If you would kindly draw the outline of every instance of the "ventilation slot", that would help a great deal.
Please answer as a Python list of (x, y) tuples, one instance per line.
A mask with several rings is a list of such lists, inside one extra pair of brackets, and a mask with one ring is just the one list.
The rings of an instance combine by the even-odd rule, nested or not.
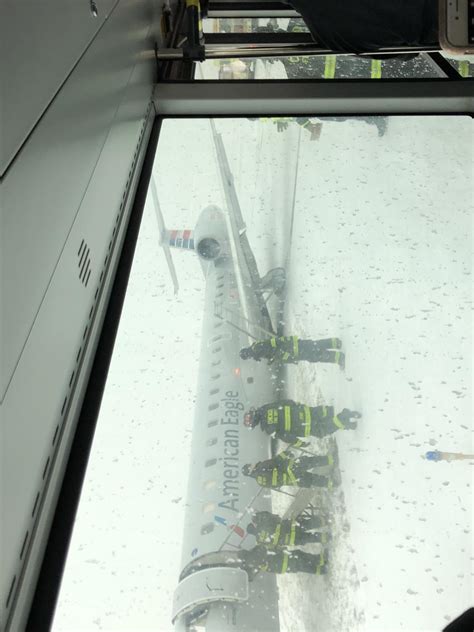
[(50, 462), (50, 458), (48, 456), (48, 458), (45, 465), (43, 472), (42, 479), (44, 480), (46, 476), (49, 466)]
[(20, 553), (20, 558), (21, 560), (24, 554), (28, 538), (29, 534), (28, 530), (25, 535), (22, 547)]
[(32, 516), (33, 518), (35, 514), (37, 509), (38, 503), (40, 497), (40, 493), (38, 491), (35, 501), (34, 506), (32, 512)]
[(10, 603), (11, 598), (13, 593), (13, 591), (16, 581), (16, 575), (15, 575), (12, 581), (8, 595), (6, 603), (6, 607), (8, 608)]
[(90, 276), (91, 271), (90, 268), (91, 261), (90, 254), (90, 249), (84, 239), (81, 242), (80, 247), (78, 251), (78, 258), (79, 278), (83, 285), (87, 286)]

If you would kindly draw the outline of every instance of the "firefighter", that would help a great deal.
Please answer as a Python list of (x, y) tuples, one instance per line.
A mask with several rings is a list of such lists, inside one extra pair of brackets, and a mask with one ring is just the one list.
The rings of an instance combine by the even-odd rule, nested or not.
[(289, 124), (295, 122), (310, 133), (310, 141), (318, 140), (321, 134), (322, 128), (322, 123), (318, 121), (314, 121), (307, 117), (273, 117), (269, 118), (265, 117), (256, 118), (256, 117), (248, 118), (248, 120), (253, 121), (258, 120), (264, 122), (270, 121), (276, 124), (278, 132), (283, 132), (288, 129)]
[(303, 340), (298, 338), (298, 336), (280, 336), (254, 342), (250, 347), (245, 347), (240, 350), (240, 357), (245, 360), (251, 358), (258, 361), (262, 359), (267, 359), (269, 364), (277, 361), (285, 363), (296, 363), (300, 361), (333, 363), (338, 364), (341, 368), (345, 368), (345, 354), (341, 351), (342, 343), (339, 338), (331, 338), (319, 340)]
[(300, 456), (296, 458), (291, 450), (285, 450), (270, 459), (253, 464), (247, 464), (242, 467), (242, 473), (255, 479), (260, 486), (277, 489), (283, 486), (292, 486), (305, 488), (320, 487), (330, 489), (337, 484), (335, 478), (316, 474), (310, 470), (317, 467), (332, 466), (336, 463), (333, 455), (324, 455)]
[(322, 438), (335, 432), (339, 429), (353, 429), (357, 428), (357, 422), (352, 420), (361, 418), (360, 413), (345, 408), (335, 416), (334, 406), (318, 406), (312, 407), (289, 400), (284, 400), (264, 405), (256, 409), (252, 408), (244, 415), (244, 424), (251, 429), (260, 424), (261, 429), (267, 433), (287, 443), (300, 447), (307, 445), (299, 440), (311, 436)]
[(311, 554), (298, 549), (287, 551), (283, 549), (272, 550), (262, 545), (257, 545), (252, 549), (239, 551), (238, 557), (242, 567), (248, 572), (251, 578), (262, 571), (279, 574), (304, 572), (317, 575), (321, 575), (327, 573), (328, 554), (327, 550), (323, 550), (320, 554)]
[(255, 536), (259, 544), (263, 544), (267, 546), (274, 547), (301, 545), (312, 543), (317, 543), (326, 544), (331, 538), (331, 534), (320, 530), (325, 524), (321, 517), (302, 514), (294, 519), (284, 519), (277, 515), (267, 511), (260, 511), (255, 514), (252, 521), (247, 527), (247, 533)]

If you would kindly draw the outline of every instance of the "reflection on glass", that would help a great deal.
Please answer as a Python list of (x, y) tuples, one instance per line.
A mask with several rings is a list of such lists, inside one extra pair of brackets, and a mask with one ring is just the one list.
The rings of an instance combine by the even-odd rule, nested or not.
[[(172, 630), (171, 618), (179, 630), (307, 631), (439, 630), (466, 608), (472, 597), (472, 224), (472, 123), (469, 117), (412, 117), (329, 117), (164, 121), (153, 173), (166, 229), (159, 234), (151, 197), (148, 202), (106, 395), (57, 616), (56, 629), (67, 629), (71, 621), (87, 630), (98, 616), (104, 628)], [(169, 245), (182, 291), (175, 297), (161, 249)], [(220, 250), (214, 259), (199, 254), (199, 242), (216, 240)], [(176, 234), (183, 229), (195, 244), (194, 252), (178, 245)]]
[(309, 32), (302, 18), (207, 18), (203, 20), (203, 29), (204, 33), (248, 33), (290, 31)]
[(443, 54), (449, 62), (462, 78), (474, 78), (474, 55), (466, 56), (452, 57), (447, 55), (443, 53)]
[[(398, 58), (379, 60), (362, 57), (342, 55), (276, 57), (263, 59), (255, 58), (208, 60), (197, 65), (196, 80), (205, 79), (236, 80), (249, 79), (331, 79), (432, 78), (440, 77), (440, 72), (426, 54), (422, 54), (408, 59)], [(243, 19), (229, 18), (204, 20), (204, 32), (224, 32), (249, 33), (268, 32), (272, 33), (309, 32), (301, 18), (247, 18)], [(459, 66), (466, 77), (470, 71), (469, 61), (452, 62)]]

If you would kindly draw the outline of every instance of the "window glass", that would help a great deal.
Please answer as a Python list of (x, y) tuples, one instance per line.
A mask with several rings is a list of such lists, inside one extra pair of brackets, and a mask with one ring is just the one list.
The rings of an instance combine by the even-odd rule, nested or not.
[[(209, 79), (234, 80), (251, 79), (351, 79), (440, 78), (440, 72), (426, 54), (421, 54), (411, 59), (403, 60), (399, 59), (375, 60), (364, 57), (337, 55), (261, 58), (230, 59), (208, 60), (197, 65), (196, 80)], [(462, 73), (471, 72), (471, 67), (456, 61), (456, 68), (463, 69)]]
[(288, 31), (301, 32), (309, 32), (302, 18), (252, 18), (248, 17), (244, 18), (207, 18), (203, 20), (203, 33), (247, 33), (270, 32)]
[[(380, 60), (374, 60), (364, 57), (343, 55), (301, 56), (207, 60), (197, 65), (196, 80), (205, 79), (235, 80), (252, 79), (350, 79), (359, 78), (363, 79), (402, 78), (434, 78), (444, 76), (425, 53), (415, 56), (411, 56)], [(203, 20), (204, 31), (210, 33), (308, 33), (302, 18), (227, 18)], [(455, 61), (456, 67), (461, 68), (466, 77), (470, 71), (469, 62)]]
[[(472, 119), (466, 116), (310, 117), (164, 120), (152, 175), (166, 228), (160, 230), (152, 195), (148, 198), (56, 614), (55, 629), (171, 630), (172, 602), (187, 603), (177, 622), (196, 621), (207, 630), (239, 629), (306, 632), (440, 630), (470, 605), (473, 593), (472, 300)], [(169, 247), (181, 289), (175, 297), (164, 251), (176, 230), (188, 230), (196, 249)], [(201, 239), (217, 241), (220, 255), (211, 259), (198, 247)], [(217, 313), (222, 324), (220, 347), (209, 347)], [(226, 597), (202, 608), (202, 596), (223, 589)], [(218, 568), (233, 572), (206, 575), (207, 587), (196, 571)], [(219, 303), (214, 302), (216, 285), (226, 280)], [(220, 392), (210, 396), (217, 370)], [(248, 586), (249, 597), (237, 603), (236, 596)], [(206, 443), (216, 437), (219, 442), (210, 450)]]
[(474, 55), (453, 57), (446, 54), (444, 55), (452, 66), (456, 69), (460, 76), (464, 78), (474, 78)]

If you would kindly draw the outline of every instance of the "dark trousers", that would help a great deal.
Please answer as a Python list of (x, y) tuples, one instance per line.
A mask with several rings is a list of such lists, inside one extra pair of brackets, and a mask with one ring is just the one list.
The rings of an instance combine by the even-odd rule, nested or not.
[(300, 515), (296, 520), (297, 525), (298, 525), (307, 532), (308, 531), (322, 528), (326, 525), (325, 521), (319, 516), (315, 515)]
[(295, 538), (294, 545), (303, 545), (311, 543), (321, 543), (326, 544), (329, 538), (328, 534), (326, 532), (308, 531), (305, 530), (301, 527), (296, 527), (295, 532)]
[[(333, 406), (317, 406), (315, 407), (311, 407), (311, 435), (320, 438), (327, 436), (336, 432), (340, 427), (334, 423), (335, 411)], [(345, 428), (351, 428), (351, 412), (349, 409), (345, 409), (336, 416)]]
[(325, 574), (327, 570), (326, 560), (319, 554), (312, 554), (299, 550), (295, 550), (290, 553), (287, 570), (286, 572), (301, 572), (313, 574)]
[(314, 456), (302, 456), (292, 465), (291, 469), (298, 481), (298, 486), (306, 488), (309, 487), (328, 487), (328, 478), (314, 473), (310, 471), (312, 468), (328, 465), (328, 456), (316, 455)]
[(342, 352), (333, 350), (341, 348), (341, 341), (336, 338), (328, 338), (330, 339), (316, 340), (299, 340), (299, 345), (298, 360), (313, 362), (337, 363), (344, 354)]

